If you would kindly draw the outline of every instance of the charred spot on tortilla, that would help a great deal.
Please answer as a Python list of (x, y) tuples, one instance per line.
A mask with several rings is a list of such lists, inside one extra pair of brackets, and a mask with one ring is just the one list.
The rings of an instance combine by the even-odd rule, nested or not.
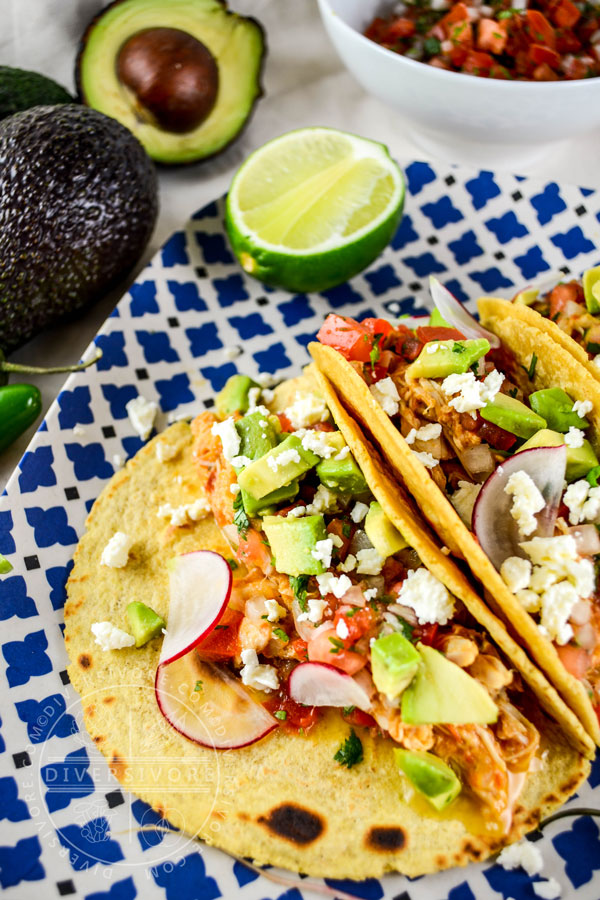
[(95, 708), (94, 704), (91, 704), (85, 708), (85, 713), (89, 718), (93, 717), (95, 712)]
[(370, 848), (380, 852), (394, 852), (403, 849), (407, 843), (406, 833), (402, 827), (398, 826), (374, 826), (367, 832), (366, 839), (366, 843)]
[(305, 846), (313, 842), (323, 834), (325, 826), (323, 821), (319, 815), (294, 804), (283, 804), (274, 808), (267, 817), (262, 816), (258, 818), (258, 822), (265, 825), (271, 831), (279, 836), (299, 845)]
[(103, 698), (103, 703), (108, 704), (109, 704), (115, 701), (116, 698), (113, 696), (110, 696)]
[(90, 656), (86, 653), (82, 653), (78, 658), (78, 662), (82, 669), (86, 669), (92, 666), (92, 660)]
[(127, 764), (125, 760), (120, 757), (115, 753), (113, 753), (109, 766), (111, 773), (119, 780), (123, 779), (127, 770)]
[(105, 737), (101, 735), (96, 735), (98, 736), (94, 736), (93, 740), (98, 744), (99, 744), (105, 741)]
[(484, 853), (483, 849), (479, 846), (475, 845), (472, 841), (466, 840), (463, 846), (464, 853), (471, 859), (475, 860), (479, 860), (483, 857)]

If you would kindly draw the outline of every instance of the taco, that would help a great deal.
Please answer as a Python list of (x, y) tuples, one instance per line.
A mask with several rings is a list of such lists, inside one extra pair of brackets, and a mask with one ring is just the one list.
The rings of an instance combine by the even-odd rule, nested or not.
[(488, 315), (505, 315), (514, 317), (525, 324), (538, 329), (552, 338), (578, 362), (592, 377), (596, 382), (600, 381), (600, 266), (585, 270), (582, 278), (550, 283), (547, 278), (541, 287), (528, 287), (519, 292), (509, 301), (487, 298), (480, 302), (481, 321), (485, 326)]
[[(71, 681), (81, 695), (87, 728), (118, 779), (174, 825), (233, 854), (309, 874), (360, 879), (394, 870), (414, 876), (484, 858), (536, 826), (540, 818), (571, 795), (588, 773), (593, 746), (575, 716), (473, 590), (469, 582), (437, 544), (409, 498), (342, 407), (326, 379), (318, 373), (283, 383), (256, 405), (258, 388), (245, 376), (234, 376), (217, 399), (216, 411), (206, 410), (189, 425), (179, 422), (145, 446), (111, 481), (92, 508), (69, 581), (65, 634)], [(220, 717), (237, 733), (236, 741), (214, 729), (214, 752), (206, 740), (194, 743), (162, 715), (153, 688), (161, 670), (161, 651), (175, 627), (172, 567), (210, 549), (231, 566), (232, 589), (218, 622), (181, 660), (202, 677), (171, 688), (191, 707), (209, 707), (214, 678), (225, 679), (237, 720)], [(140, 603), (166, 624), (166, 637), (156, 627), (142, 647), (127, 646), (127, 608)], [(268, 719), (261, 738), (249, 743), (238, 732), (250, 706)], [(93, 637), (109, 633), (123, 649), (101, 649)], [(112, 556), (116, 531), (126, 539)], [(198, 597), (212, 586), (197, 582)]]
[[(373, 437), (442, 540), (457, 555), (463, 557), (486, 590), (489, 604), (505, 619), (513, 633), (549, 677), (595, 741), (600, 742), (600, 596), (596, 563), (600, 542), (594, 522), (600, 519), (599, 461), (600, 407), (597, 384), (551, 337), (504, 313), (505, 303), (483, 300), (480, 307), (494, 333), (485, 330), (469, 316), (461, 331), (445, 322), (437, 311), (429, 324), (412, 329), (372, 318), (359, 323), (330, 314), (309, 350), (350, 410)], [(481, 336), (465, 338), (465, 332)]]

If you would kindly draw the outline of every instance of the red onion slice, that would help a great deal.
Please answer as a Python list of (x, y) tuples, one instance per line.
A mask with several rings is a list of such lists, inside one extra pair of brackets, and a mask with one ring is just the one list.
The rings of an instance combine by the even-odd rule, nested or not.
[(429, 276), (430, 292), (435, 305), (442, 316), (449, 324), (463, 333), (465, 337), (473, 339), (486, 338), (493, 349), (501, 345), (500, 339), (494, 334), (482, 326), (459, 300), (434, 276)]
[(594, 556), (600, 553), (600, 535), (594, 524), (583, 524), (581, 525), (573, 526), (568, 529), (569, 533), (575, 538), (578, 553), (583, 556)]
[[(472, 522), (475, 534), (482, 548), (497, 569), (509, 556), (525, 556), (518, 544), (535, 536), (547, 537), (553, 534), (564, 483), (566, 464), (566, 444), (555, 447), (539, 447), (517, 453), (499, 466), (485, 482), (474, 505)], [(546, 505), (536, 516), (538, 526), (533, 535), (521, 536), (516, 523), (511, 514), (513, 497), (504, 490), (511, 475), (518, 471), (524, 471), (530, 476), (546, 501)]]
[(289, 681), (290, 696), (297, 702), (309, 706), (316, 706), (343, 707), (354, 706), (364, 711), (368, 711), (371, 707), (370, 697), (365, 688), (349, 675), (325, 663), (311, 662), (305, 662), (295, 667), (290, 676)]

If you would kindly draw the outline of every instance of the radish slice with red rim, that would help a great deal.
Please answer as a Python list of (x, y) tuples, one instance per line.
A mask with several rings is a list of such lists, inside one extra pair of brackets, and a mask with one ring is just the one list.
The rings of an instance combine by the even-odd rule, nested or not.
[(215, 552), (202, 550), (178, 556), (169, 562), (169, 581), (170, 601), (167, 627), (155, 679), (155, 694), (160, 711), (170, 725), (187, 738), (201, 745), (221, 749), (244, 747), (258, 740), (277, 727), (278, 722), (225, 667), (203, 660), (195, 648), (205, 636), (213, 630), (225, 612), (231, 593), (232, 579), (230, 566), (224, 558)]
[(500, 347), (501, 343), (499, 338), (480, 324), (460, 301), (434, 276), (430, 276), (429, 282), (431, 296), (439, 312), (448, 323), (464, 334), (466, 338), (474, 339), (481, 338), (487, 339), (492, 348)]
[[(475, 534), (482, 548), (498, 570), (506, 558), (513, 556), (525, 556), (519, 545), (522, 541), (529, 540), (535, 536), (545, 537), (553, 535), (564, 484), (566, 465), (566, 444), (554, 447), (541, 447), (523, 451), (506, 460), (486, 480), (475, 502), (472, 521)], [(546, 502), (545, 506), (535, 517), (538, 524), (535, 533), (525, 536), (520, 535), (517, 524), (511, 514), (513, 497), (504, 491), (511, 475), (518, 471), (523, 471), (530, 476)]]
[(297, 702), (307, 706), (314, 706), (343, 707), (354, 706), (364, 711), (368, 711), (372, 705), (368, 692), (353, 677), (325, 663), (310, 662), (300, 664), (294, 668), (289, 678), (289, 690), (291, 698)]

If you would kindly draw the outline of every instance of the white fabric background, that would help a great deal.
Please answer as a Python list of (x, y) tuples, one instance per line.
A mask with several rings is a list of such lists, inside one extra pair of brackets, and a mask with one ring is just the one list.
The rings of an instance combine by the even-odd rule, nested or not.
[[(408, 137), (401, 117), (368, 95), (358, 86), (338, 61), (322, 28), (315, 0), (229, 0), (234, 10), (257, 17), (266, 29), (269, 49), (264, 77), (265, 96), (258, 104), (253, 119), (240, 140), (215, 160), (193, 166), (159, 171), (161, 211), (156, 229), (138, 270), (155, 252), (165, 239), (194, 211), (226, 191), (233, 173), (248, 153), (272, 137), (292, 128), (319, 124), (342, 128), (385, 142), (399, 163), (425, 156)], [(0, 63), (35, 70), (52, 77), (73, 91), (73, 68), (79, 38), (89, 20), (104, 4), (99, 0), (0, 0)], [(124, 284), (75, 323), (53, 329), (33, 340), (14, 355), (12, 359), (37, 365), (60, 365), (77, 360), (128, 284)], [(600, 131), (567, 146), (535, 167), (523, 166), (519, 174), (532, 174), (591, 187), (600, 187)], [(31, 438), (32, 429), (0, 457), (0, 489), (4, 485)], [(64, 383), (64, 375), (24, 379), (40, 385), (46, 410)], [(486, 159), (480, 159), (480, 166), (486, 168)], [(557, 121), (557, 138), (561, 126)]]

